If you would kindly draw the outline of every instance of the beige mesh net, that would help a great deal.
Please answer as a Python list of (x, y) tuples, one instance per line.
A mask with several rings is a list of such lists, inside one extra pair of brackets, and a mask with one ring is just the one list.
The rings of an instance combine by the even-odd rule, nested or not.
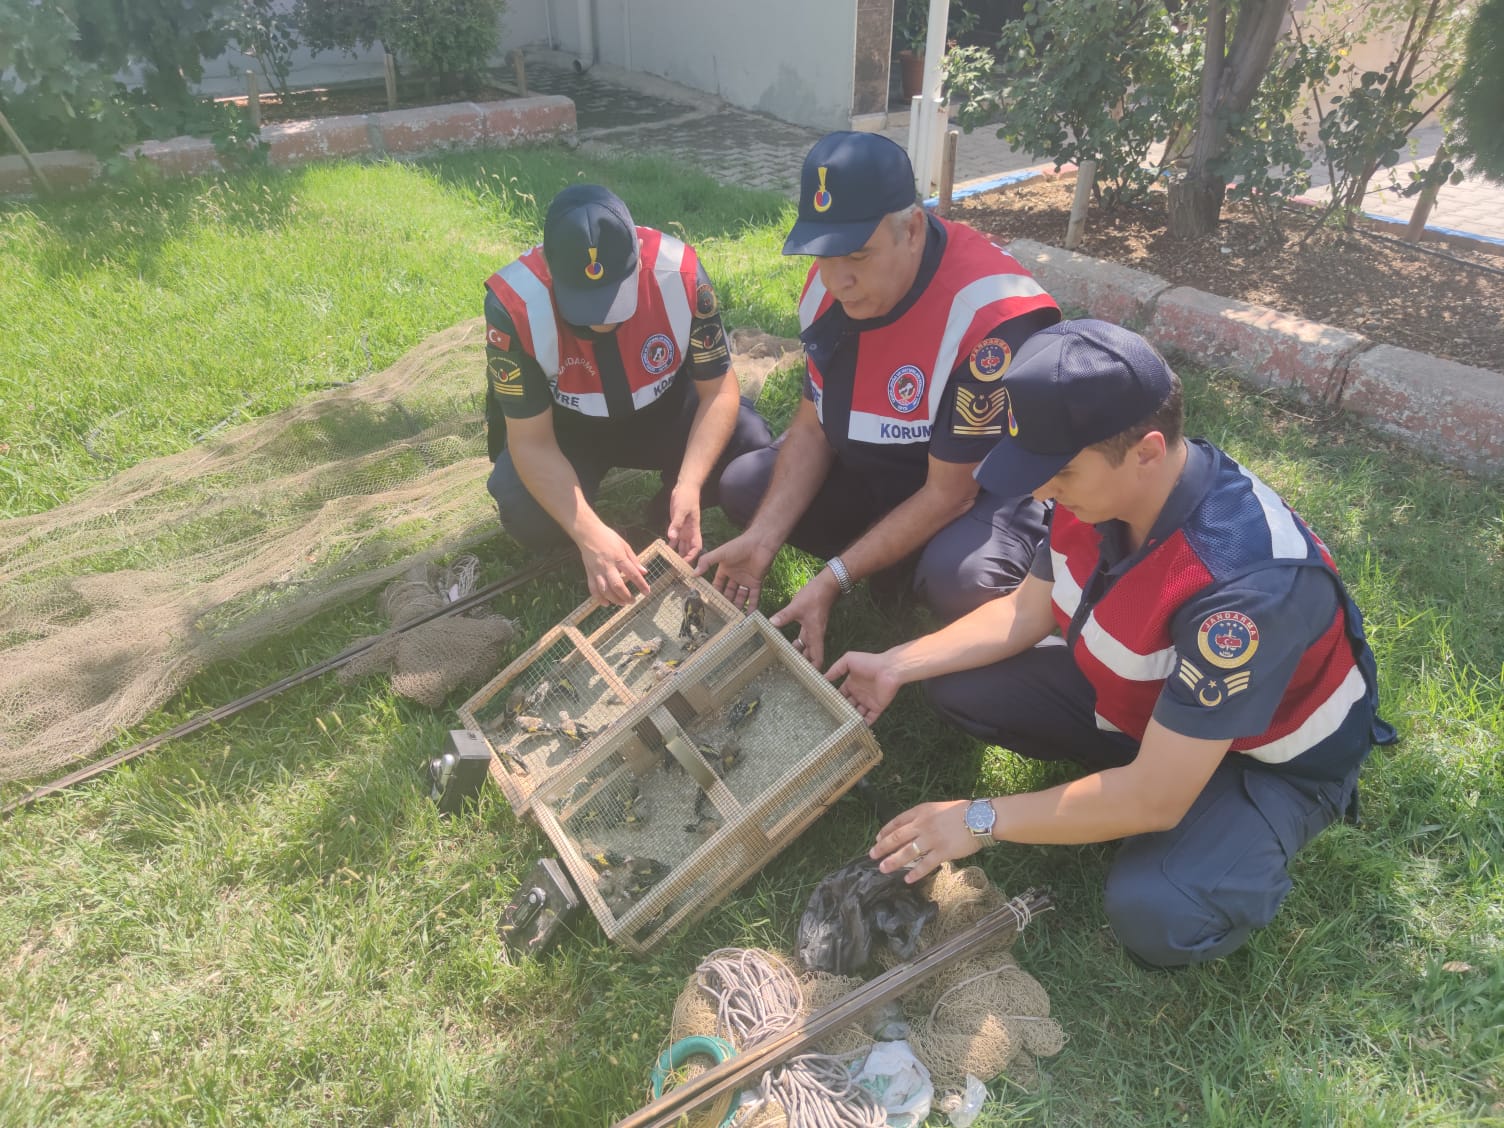
[[(132, 467), (68, 504), (43, 513), (0, 522), (0, 782), (35, 776), (92, 753), (165, 701), (196, 672), (418, 567), (489, 537), (497, 530), (494, 506), (484, 488), (487, 465), (482, 418), (483, 324), (478, 318), (435, 335), (384, 371), (221, 434), (199, 447)], [(754, 396), (767, 372), (797, 356), (797, 344), (741, 330), (733, 335), (733, 359), (745, 393)], [(474, 646), (489, 645), (499, 626), (454, 625)], [(434, 702), (436, 679), (405, 679), (406, 690)]]

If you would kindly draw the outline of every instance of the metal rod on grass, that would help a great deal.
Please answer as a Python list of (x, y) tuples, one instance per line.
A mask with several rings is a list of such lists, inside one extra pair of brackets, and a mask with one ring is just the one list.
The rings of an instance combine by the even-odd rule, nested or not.
[(0, 128), (26, 164), (32, 176), (44, 194), (50, 195), (52, 190), (50, 185), (41, 169), (33, 158), (31, 154), (14, 130), (3, 112), (0, 112)]

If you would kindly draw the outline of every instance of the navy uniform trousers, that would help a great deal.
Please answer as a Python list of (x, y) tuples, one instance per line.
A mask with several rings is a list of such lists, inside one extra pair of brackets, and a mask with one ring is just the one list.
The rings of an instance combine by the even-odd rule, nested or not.
[[(1269, 923), (1291, 886), (1287, 864), (1316, 834), (1346, 813), (1355, 796), (1358, 768), (1342, 781), (1316, 781), (1271, 771), (1239, 753), (1228, 753), (1177, 827), (1124, 838), (1105, 881), (1104, 908), (1118, 940), (1141, 962), (1161, 968), (1213, 960), (1241, 947), (1253, 930)], [(1072, 760), (1093, 771), (1128, 763), (1137, 753), (1137, 744), (1125, 734), (1100, 731), (1094, 721), (1095, 694), (1063, 645), (1045, 644), (999, 663), (937, 678), (924, 683), (932, 704), (947, 719), (981, 739), (1037, 760)]]
[[(677, 477), (700, 398), (692, 393), (683, 395), (683, 404), (664, 427), (645, 428), (599, 426), (572, 428), (555, 412), (556, 436), (560, 449), (574, 469), (587, 500), (593, 505), (602, 479), (613, 468), (660, 470), (664, 488), (662, 513), (649, 513), (654, 523), (667, 523), (667, 494)], [(513, 538), (534, 552), (553, 549), (569, 542), (566, 533), (530, 494), (516, 470), (508, 449), (499, 453), (486, 486), (496, 503), (502, 524)], [(726, 466), (739, 455), (768, 445), (772, 440), (770, 428), (744, 396), (733, 433), (702, 487), (701, 509), (713, 508), (719, 502), (718, 481)]]
[[(990, 600), (1013, 590), (1025, 577), (1047, 529), (1045, 508), (1029, 496), (1006, 499), (982, 489), (969, 511), (936, 533), (926, 546), (909, 560), (887, 571), (913, 568), (913, 591), (931, 610), (949, 622)], [(912, 492), (862, 474), (838, 462), (833, 463), (824, 483), (789, 535), (788, 544), (825, 559), (843, 551)], [(734, 460), (721, 479), (721, 504), (728, 518), (742, 529), (750, 523), (770, 483), (775, 463), (784, 439)]]

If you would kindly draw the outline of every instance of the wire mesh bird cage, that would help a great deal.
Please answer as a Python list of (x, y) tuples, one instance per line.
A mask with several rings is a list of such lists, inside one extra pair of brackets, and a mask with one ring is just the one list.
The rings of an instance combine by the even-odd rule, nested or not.
[(462, 705), (458, 712), (465, 727), (484, 736), (495, 755), (490, 772), (518, 815), (529, 812), (535, 791), (592, 749), (595, 741), (608, 733), (627, 709), (686, 666), (720, 632), (744, 616), (660, 539), (639, 555), (652, 593), (622, 608), (589, 601), (580, 605)]
[(530, 812), (548, 835), (608, 937), (636, 952), (647, 952), (672, 930), (698, 919), (764, 865), (881, 759), (880, 749), (855, 709), (758, 613), (713, 636), (687, 665), (651, 684), (593, 744), (536, 788)]

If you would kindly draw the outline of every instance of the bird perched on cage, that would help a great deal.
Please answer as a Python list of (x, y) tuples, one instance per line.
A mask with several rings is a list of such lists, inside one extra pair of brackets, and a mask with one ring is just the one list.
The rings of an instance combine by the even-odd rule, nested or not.
[(705, 633), (705, 620), (706, 604), (701, 596), (693, 592), (685, 596), (683, 607), (683, 615), (679, 630), (679, 639), (692, 642)]
[(741, 759), (741, 747), (734, 738), (718, 747), (708, 744), (698, 744), (698, 749), (708, 764), (718, 777), (723, 778)]
[(578, 744), (593, 737), (593, 728), (585, 723), (571, 718), (568, 713), (564, 711), (559, 722), (553, 726), (554, 731), (563, 736), (572, 743)]
[(647, 798), (634, 791), (628, 798), (624, 806), (622, 820), (623, 824), (635, 829), (640, 828), (649, 821), (651, 806)]
[(514, 719), (515, 726), (524, 734), (530, 736), (551, 734), (556, 731), (554, 726), (538, 717), (523, 713), (519, 713)]
[(651, 669), (655, 685), (676, 673), (683, 660), (679, 659), (668, 659), (654, 662)]
[(695, 818), (693, 822), (685, 824), (683, 829), (688, 833), (707, 838), (714, 834), (722, 826), (723, 820), (708, 793), (702, 790), (697, 796), (694, 809)]
[(661, 636), (646, 640), (625, 652), (617, 661), (616, 668), (618, 672), (622, 672), (633, 663), (657, 655), (666, 641)]
[(747, 723), (760, 707), (761, 701), (760, 696), (752, 696), (741, 699), (733, 705), (729, 714), (729, 724), (734, 731)]

